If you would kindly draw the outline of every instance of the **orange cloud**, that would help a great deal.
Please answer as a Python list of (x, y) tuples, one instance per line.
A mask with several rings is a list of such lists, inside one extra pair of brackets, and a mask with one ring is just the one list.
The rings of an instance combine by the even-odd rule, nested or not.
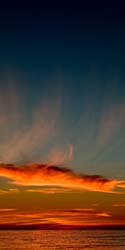
[(8, 190), (0, 190), (0, 195), (7, 194), (8, 194)]
[[(30, 229), (28, 228), (24, 226), (28, 225), (31, 225), (31, 229), (46, 229), (47, 225), (50, 225), (51, 230), (56, 228), (52, 226), (56, 224), (63, 225), (83, 226), (96, 225), (96, 226), (103, 225), (125, 225), (125, 223), (124, 216), (119, 218), (115, 217), (111, 211), (101, 210), (103, 209), (95, 209), (90, 207), (86, 208), (63, 209), (44, 209), (46, 210), (40, 209), (35, 209), (25, 210), (20, 210), (13, 208), (7, 208), (5, 207), (1, 209), (0, 214), (0, 229), (6, 228), (15, 228), (16, 230), (15, 226), (23, 226), (25, 227), (21, 229)], [(43, 226), (44, 227), (39, 227), (39, 226)]]
[(58, 187), (47, 187), (49, 188), (35, 189), (29, 189), (23, 190), (27, 192), (32, 192), (46, 194), (54, 194), (61, 193), (59, 194), (64, 193), (81, 192), (81, 190), (76, 190), (68, 188), (64, 188), (60, 187), (62, 188)]
[(97, 220), (98, 220), (102, 218), (103, 219), (102, 217), (111, 217), (111, 215), (106, 212), (102, 211), (98, 211), (91, 208), (76, 209), (68, 210), (60, 210), (32, 211), (21, 211), (17, 210), (14, 208), (3, 208), (1, 209), (0, 210), (0, 223), (8, 223), (8, 219), (9, 220), (11, 224), (13, 222), (21, 224), (22, 223), (29, 223), (33, 224), (37, 222), (37, 223), (41, 224), (42, 223), (51, 223), (60, 221), (65, 220), (67, 220), (68, 225), (69, 224), (74, 222), (78, 224), (82, 222), (82, 224), (84, 220), (89, 218), (94, 219), (96, 216)]
[(0, 176), (7, 178), (11, 180), (11, 183), (22, 186), (56, 186), (65, 188), (86, 190), (93, 191), (107, 192), (114, 193), (120, 193), (123, 191), (118, 191), (114, 189), (119, 188), (121, 183), (125, 183), (125, 181), (118, 180), (112, 179), (114, 180), (104, 178), (104, 177), (97, 175), (88, 175), (78, 174), (69, 169), (50, 165), (42, 164), (33, 164), (20, 166), (16, 165), (8, 164), (0, 164)]
[(83, 216), (88, 216), (103, 217), (108, 217), (112, 216), (110, 214), (106, 212), (102, 212), (101, 210), (101, 212), (96, 210), (92, 208), (83, 208), (81, 209), (76, 209), (68, 210), (64, 210), (60, 212), (61, 211), (58, 211), (57, 216), (61, 215), (60, 216), (60, 217), (67, 216), (73, 217), (80, 216), (81, 218), (81, 216), (85, 217)]
[(112, 205), (115, 207), (125, 207), (125, 203), (118, 203), (120, 204), (117, 203)]
[(110, 217), (111, 215), (109, 213), (105, 212), (99, 212), (101, 213), (97, 213), (96, 216), (99, 217)]
[(14, 208), (0, 208), (0, 212), (9, 212), (17, 210)]
[(124, 181), (120, 183), (119, 184), (119, 188), (125, 188), (125, 182)]
[(5, 194), (12, 193), (16, 193), (20, 191), (19, 189), (15, 188), (11, 188), (7, 189), (1, 189), (0, 191), (0, 195)]

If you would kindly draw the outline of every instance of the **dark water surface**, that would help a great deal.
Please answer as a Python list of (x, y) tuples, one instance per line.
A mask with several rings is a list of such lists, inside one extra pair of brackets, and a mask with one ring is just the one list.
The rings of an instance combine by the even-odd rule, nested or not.
[(67, 249), (74, 250), (84, 250), (82, 249), (91, 250), (125, 250), (125, 231), (121, 230), (117, 231), (113, 230), (112, 231), (104, 230), (80, 230), (77, 231), (71, 230), (66, 231), (62, 230), (57, 231), (53, 230), (38, 231), (32, 230), (34, 231), (0, 231), (0, 250), (69, 250)]

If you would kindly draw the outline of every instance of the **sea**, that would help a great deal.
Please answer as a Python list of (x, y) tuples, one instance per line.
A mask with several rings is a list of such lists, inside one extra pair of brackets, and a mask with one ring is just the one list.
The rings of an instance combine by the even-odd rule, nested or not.
[(125, 250), (125, 231), (123, 230), (117, 230), (119, 231), (111, 230), (57, 230), (40, 230), (42, 231), (36, 230), (28, 230), (30, 231), (22, 230), (18, 231), (14, 230), (8, 231), (4, 230), (4, 231), (0, 230), (0, 250), (81, 250), (85, 249), (86, 250)]

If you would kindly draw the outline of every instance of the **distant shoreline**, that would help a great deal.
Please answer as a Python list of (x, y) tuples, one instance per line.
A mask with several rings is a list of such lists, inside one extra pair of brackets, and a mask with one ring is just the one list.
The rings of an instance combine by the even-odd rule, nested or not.
[(63, 225), (15, 225), (9, 224), (7, 225), (3, 224), (5, 225), (0, 225), (0, 229), (1, 231), (4, 230), (42, 230), (40, 231), (45, 230), (125, 230), (125, 225), (101, 225), (97, 226), (93, 225), (87, 226), (79, 226)]

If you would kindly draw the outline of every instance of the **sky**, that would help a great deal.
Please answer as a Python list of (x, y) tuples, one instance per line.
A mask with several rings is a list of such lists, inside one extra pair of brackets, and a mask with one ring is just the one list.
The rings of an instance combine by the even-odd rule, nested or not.
[(124, 4), (120, 1), (92, 1), (77, 1), (77, 3), (56, 3), (36, 4), (27, 6), (19, 3), (12, 3), (5, 6), (2, 4), (0, 8), (0, 228), (13, 228), (17, 226), (58, 229), (68, 227), (73, 228), (85, 226), (125, 225), (125, 101), (125, 64), (124, 60), (125, 54), (125, 29)]

